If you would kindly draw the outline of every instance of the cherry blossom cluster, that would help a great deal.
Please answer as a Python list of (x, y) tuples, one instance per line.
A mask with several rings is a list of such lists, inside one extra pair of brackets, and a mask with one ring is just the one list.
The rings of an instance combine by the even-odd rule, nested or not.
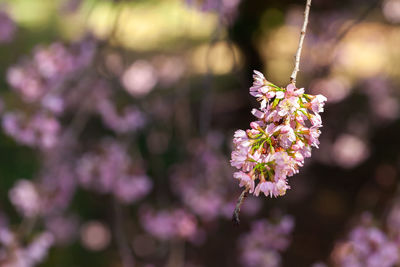
[[(25, 57), (7, 70), (7, 81), (12, 90), (3, 111), (1, 121), (4, 132), (20, 144), (34, 148), (40, 152), (42, 157), (40, 169), (33, 179), (18, 179), (8, 194), (11, 202), (25, 221), (35, 221), (52, 238), (38, 240), (51, 240), (47, 243), (35, 241), (26, 248), (18, 244), (26, 242), (20, 232), (16, 234), (14, 240), (9, 246), (15, 249), (15, 254), (0, 252), (0, 262), (11, 262), (9, 266), (35, 266), (46, 257), (46, 253), (50, 246), (71, 243), (76, 239), (80, 221), (78, 216), (68, 210), (79, 186), (100, 193), (112, 195), (119, 203), (130, 204), (139, 201), (152, 190), (152, 181), (145, 173), (140, 155), (136, 155), (134, 163), (129, 152), (129, 144), (122, 143), (120, 139), (127, 135), (131, 135), (144, 126), (146, 121), (143, 114), (130, 98), (126, 99), (126, 91), (118, 90), (92, 67), (94, 61), (99, 60), (97, 42), (92, 39), (84, 39), (74, 44), (68, 45), (57, 42), (46, 46), (37, 46), (31, 56)], [(91, 130), (88, 123), (100, 121), (103, 123), (96, 128), (96, 138), (88, 140), (83, 137), (86, 132)], [(37, 234), (36, 229), (30, 229), (28, 235)], [(31, 256), (31, 252), (42, 254)], [(43, 244), (42, 249), (35, 244)]]
[(58, 141), (61, 126), (55, 116), (42, 112), (38, 112), (34, 114), (29, 114), (19, 111), (8, 111), (3, 117), (3, 127), (6, 133), (20, 143), (29, 146), (34, 147), (36, 146), (43, 149), (53, 147)]
[(57, 108), (63, 107), (62, 98), (64, 92), (62, 86), (65, 81), (77, 75), (91, 63), (96, 49), (95, 43), (90, 40), (85, 40), (69, 47), (61, 43), (53, 43), (49, 46), (38, 46), (33, 53), (32, 59), (26, 58), (22, 60), (17, 64), (8, 69), (7, 80), (14, 90), (19, 93), (21, 97), (25, 102), (30, 103), (36, 102), (40, 103), (45, 107), (53, 111)]
[(140, 211), (139, 217), (142, 227), (149, 233), (155, 237), (161, 240), (181, 239), (186, 240), (192, 240), (194, 241), (198, 233), (198, 227), (196, 217), (191, 214), (183, 209), (178, 208), (170, 210), (163, 210), (157, 211), (145, 206)]
[(79, 159), (76, 167), (78, 183), (85, 188), (92, 189), (101, 193), (108, 193), (112, 194), (119, 200), (124, 203), (132, 203), (137, 201), (147, 195), (152, 188), (152, 183), (148, 176), (144, 174), (140, 167), (133, 163), (130, 156), (121, 144), (111, 139), (102, 142), (97, 150), (87, 152)]
[(19, 179), (10, 190), (8, 195), (11, 202), (15, 207), (19, 214), (26, 218), (30, 219), (39, 217), (43, 217), (49, 219), (54, 215), (60, 215), (69, 205), (76, 191), (76, 181), (74, 168), (72, 164), (61, 163), (57, 163), (44, 172), (33, 180)]
[(240, 181), (240, 186), (245, 186), (249, 191), (257, 196), (262, 192), (267, 196), (275, 197), (284, 195), (289, 187), (287, 178), (299, 172), (299, 168), (303, 166), (304, 159), (311, 156), (311, 146), (318, 147), (320, 131), (322, 124), (320, 113), (323, 109), (326, 99), (323, 95), (311, 95), (305, 93), (304, 88), (298, 89), (293, 83), (284, 88), (279, 87), (266, 80), (262, 73), (254, 70), (254, 80), (253, 85), (250, 89), (250, 94), (260, 102), (260, 109), (253, 109), (252, 113), (258, 120), (250, 123), (251, 130), (236, 130), (233, 141), (235, 148), (231, 155), (231, 165), (240, 170), (234, 173), (234, 177)]
[(89, 68), (95, 59), (97, 48), (94, 40), (88, 38), (71, 45), (66, 45), (57, 42), (47, 46), (37, 46), (31, 58), (27, 57), (8, 69), (7, 80), (12, 89), (16, 92), (18, 100), (16, 107), (5, 107), (2, 123), (5, 132), (21, 144), (46, 150), (52, 148), (61, 143), (60, 138), (64, 131), (63, 124), (70, 115), (80, 109), (81, 104), (85, 106), (85, 111), (98, 116), (102, 119), (104, 125), (118, 134), (125, 134), (142, 128), (145, 124), (145, 118), (142, 112), (133, 104), (127, 104), (121, 107), (116, 105), (115, 97), (116, 93), (108, 83)]
[(12, 267), (16, 266), (27, 267), (31, 267), (35, 266), (43, 261), (47, 257), (48, 251), (54, 242), (54, 238), (51, 233), (47, 232), (43, 232), (35, 236), (33, 240), (27, 245), (20, 244), (16, 234), (10, 230), (7, 226), (0, 226), (0, 260), (1, 266), (6, 267)]
[[(71, 82), (85, 69), (88, 68), (93, 59), (95, 48), (94, 42), (90, 40), (84, 40), (73, 45), (69, 46), (56, 42), (47, 47), (43, 46), (39, 46), (35, 49), (31, 58), (24, 58), (18, 63), (9, 68), (7, 74), (7, 80), (12, 89), (16, 92), (17, 100), (12, 108), (7, 106), (3, 116), (2, 125), (6, 133), (12, 137), (21, 144), (42, 149), (48, 149), (52, 148), (59, 143), (59, 139), (62, 129), (62, 125), (60, 121), (70, 103), (75, 101), (70, 99), (74, 92), (83, 92)], [(70, 87), (75, 89), (70, 91)]]
[(281, 257), (280, 253), (284, 252), (290, 244), (290, 235), (294, 227), (294, 220), (290, 215), (285, 215), (275, 223), (274, 223), (266, 219), (259, 220), (252, 223), (250, 231), (239, 238), (238, 242), (240, 250), (240, 260), (243, 264), (243, 266), (254, 267), (258, 266), (273, 267), (281, 266)]
[(373, 223), (371, 216), (368, 214), (364, 214), (363, 218), (361, 223), (351, 230), (347, 240), (337, 243), (332, 254), (333, 260), (336, 265), (345, 267), (362, 266), (372, 267), (377, 266), (388, 267), (397, 265), (399, 262), (399, 243), (383, 230)]

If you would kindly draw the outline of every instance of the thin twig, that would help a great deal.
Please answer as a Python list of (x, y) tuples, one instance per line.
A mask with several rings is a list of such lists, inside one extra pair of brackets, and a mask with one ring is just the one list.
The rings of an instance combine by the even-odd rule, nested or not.
[(304, 20), (303, 25), (301, 31), (299, 43), (295, 58), (295, 66), (293, 71), (290, 77), (290, 82), (293, 84), (297, 83), (296, 82), (296, 78), (298, 70), (299, 72), (299, 68), (301, 53), (303, 44), (305, 37), (308, 21), (309, 13), (311, 5), (311, 1), (313, 0), (307, 0), (307, 1), (304, 13)]
[(134, 260), (133, 253), (126, 239), (126, 235), (124, 230), (123, 219), (123, 215), (122, 208), (116, 199), (113, 199), (114, 213), (114, 233), (117, 245), (118, 251), (119, 252), (123, 267), (134, 267)]
[(233, 215), (232, 221), (233, 220), (238, 226), (240, 223), (239, 217), (240, 211), (241, 206), (244, 201), (244, 200), (247, 196), (249, 191), (249, 189), (247, 186), (242, 192), (237, 201), (237, 203), (234, 210)]
[(336, 44), (340, 42), (350, 31), (352, 28), (364, 20), (369, 14), (372, 10), (374, 10), (381, 1), (382, 0), (377, 0), (373, 2), (372, 2), (370, 6), (355, 20), (346, 28), (337, 35), (335, 42)]
[(168, 261), (166, 265), (166, 267), (184, 267), (185, 265), (185, 245), (184, 241), (180, 240), (174, 240), (171, 242), (170, 249), (170, 253)]
[(320, 69), (320, 70), (322, 74), (318, 74), (321, 76), (329, 76), (332, 70), (333, 64), (334, 58), (335, 60), (335, 55), (334, 51), (343, 40), (353, 28), (366, 19), (370, 13), (374, 10), (381, 1), (382, 0), (377, 0), (373, 2), (359, 15), (359, 17), (351, 23), (336, 35), (332, 41), (330, 46), (324, 53), (329, 56), (329, 58), (325, 64)]

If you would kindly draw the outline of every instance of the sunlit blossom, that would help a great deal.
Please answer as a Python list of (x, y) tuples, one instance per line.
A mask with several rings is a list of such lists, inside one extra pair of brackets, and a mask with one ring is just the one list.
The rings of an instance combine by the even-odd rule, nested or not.
[(318, 147), (320, 132), (319, 128), (322, 127), (322, 119), (318, 113), (323, 112), (323, 108), (327, 99), (322, 95), (313, 95), (305, 94), (304, 88), (297, 89), (292, 83), (285, 88), (279, 87), (266, 80), (262, 72), (254, 71), (254, 81), (249, 93), (260, 101), (260, 109), (253, 109), (252, 114), (260, 120), (251, 123), (249, 130), (236, 130), (233, 141), (235, 148), (231, 155), (231, 165), (240, 170), (234, 173), (234, 177), (240, 181), (238, 185), (246, 188), (257, 196), (262, 192), (266, 196), (275, 197), (284, 195), (290, 187), (287, 178), (297, 173), (304, 163), (304, 159), (311, 156), (311, 146)]

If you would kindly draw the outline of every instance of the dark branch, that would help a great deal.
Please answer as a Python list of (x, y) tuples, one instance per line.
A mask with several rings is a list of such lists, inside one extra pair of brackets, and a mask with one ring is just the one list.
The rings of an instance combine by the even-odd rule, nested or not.
[(239, 217), (240, 211), (241, 206), (248, 194), (249, 189), (247, 186), (242, 192), (237, 201), (237, 203), (233, 213), (233, 217), (232, 218), (233, 222), (239, 225), (240, 223)]

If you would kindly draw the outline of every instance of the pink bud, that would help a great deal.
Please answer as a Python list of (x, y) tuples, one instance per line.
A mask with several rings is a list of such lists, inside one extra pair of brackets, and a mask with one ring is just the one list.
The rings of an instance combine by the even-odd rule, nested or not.
[(283, 134), (287, 133), (292, 130), (290, 126), (288, 125), (284, 125), (280, 130), (281, 133)]
[(251, 128), (255, 130), (259, 129), (257, 128), (260, 127), (258, 123), (256, 122), (251, 122), (250, 125)]
[(293, 93), (296, 88), (291, 82), (288, 86), (287, 84), (286, 90), (287, 88), (288, 93)]
[(252, 112), (253, 115), (258, 118), (261, 119), (264, 117), (264, 113), (256, 109), (253, 109)]

